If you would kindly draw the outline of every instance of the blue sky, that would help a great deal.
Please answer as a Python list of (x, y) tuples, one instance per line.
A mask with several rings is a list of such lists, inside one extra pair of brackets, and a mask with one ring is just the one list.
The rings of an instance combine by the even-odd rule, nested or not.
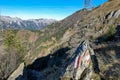
[[(68, 16), (72, 14), (78, 10), (82, 9), (84, 6), (84, 0), (0, 0), (0, 11), (2, 15), (14, 17), (18, 17), (24, 19), (31, 19), (46, 18), (50, 18), (59, 20), (63, 19)], [(92, 1), (93, 5), (93, 6), (97, 6), (107, 1), (108, 0), (94, 0)]]

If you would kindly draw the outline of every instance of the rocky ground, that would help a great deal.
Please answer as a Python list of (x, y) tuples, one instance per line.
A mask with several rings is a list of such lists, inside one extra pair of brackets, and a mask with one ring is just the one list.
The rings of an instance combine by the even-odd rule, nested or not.
[[(63, 20), (48, 26), (48, 27), (38, 32), (40, 35), (35, 42), (34, 48), (33, 48), (30, 53), (28, 57), (28, 54), (26, 60), (32, 64), (28, 64), (24, 67), (22, 75), (16, 76), (13, 77), (19, 80), (37, 80), (41, 79), (50, 80), (59, 80), (61, 74), (65, 72), (66, 67), (64, 67), (65, 64), (69, 58), (74, 52), (76, 48), (83, 39), (88, 40), (90, 45), (94, 50), (97, 56), (102, 76), (106, 80), (119, 80), (119, 76), (120, 76), (119, 72), (120, 68), (119, 69), (120, 63), (119, 65), (120, 53), (119, 55), (120, 51), (119, 52), (120, 46), (120, 32), (119, 28), (120, 22), (120, 1), (118, 0), (112, 0), (98, 7), (91, 10), (87, 10), (85, 9), (78, 11), (72, 15), (68, 17)], [(51, 45), (47, 45), (41, 46), (41, 43), (45, 43), (50, 44), (50, 42), (51, 42), (55, 43), (51, 46), (58, 44), (51, 49), (53, 50), (46, 53), (47, 49), (50, 49)], [(95, 75), (97, 74), (92, 74), (94, 75), (92, 76), (94, 80), (100, 80), (100, 76)], [(44, 49), (44, 52), (40, 52), (43, 51), (40, 49)], [(69, 37), (68, 38), (68, 33), (70, 33)], [(42, 55), (40, 56), (38, 58), (38, 55)]]

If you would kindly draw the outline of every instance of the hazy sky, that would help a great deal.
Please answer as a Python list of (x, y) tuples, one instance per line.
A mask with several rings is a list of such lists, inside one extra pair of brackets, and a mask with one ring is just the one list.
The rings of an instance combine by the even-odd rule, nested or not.
[[(13, 17), (19, 17), (23, 19), (28, 19), (35, 18), (33, 19), (44, 18), (50, 18), (60, 20), (70, 15), (78, 10), (82, 9), (84, 6), (84, 0), (0, 0), (0, 14)], [(97, 6), (105, 2), (106, 1), (108, 0), (93, 0), (92, 2), (94, 6)]]

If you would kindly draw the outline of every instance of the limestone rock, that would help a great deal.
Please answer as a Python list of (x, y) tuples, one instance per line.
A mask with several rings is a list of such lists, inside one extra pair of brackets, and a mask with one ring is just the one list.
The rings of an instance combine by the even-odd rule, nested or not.
[(15, 80), (17, 76), (18, 77), (20, 75), (22, 75), (24, 67), (24, 63), (21, 63), (19, 67), (9, 76), (8, 80)]
[(106, 17), (107, 20), (108, 18), (108, 20), (112, 18), (114, 13), (114, 11), (110, 12)]
[(114, 17), (117, 18), (118, 18), (120, 14), (120, 10), (118, 10), (114, 13)]

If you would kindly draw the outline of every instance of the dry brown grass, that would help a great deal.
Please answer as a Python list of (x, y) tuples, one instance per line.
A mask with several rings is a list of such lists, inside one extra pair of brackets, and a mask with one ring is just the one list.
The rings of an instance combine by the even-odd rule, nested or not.
[(38, 33), (37, 32), (33, 32), (28, 30), (21, 30), (17, 32), (17, 38), (21, 40), (26, 40), (27, 38), (27, 41), (31, 43), (36, 41), (38, 38)]
[(95, 9), (90, 13), (85, 17), (87, 18), (100, 17), (102, 18), (107, 14), (113, 11), (115, 11), (119, 9), (120, 9), (120, 1), (118, 0), (112, 0), (114, 1), (107, 2), (103, 4), (99, 7), (96, 9)]

